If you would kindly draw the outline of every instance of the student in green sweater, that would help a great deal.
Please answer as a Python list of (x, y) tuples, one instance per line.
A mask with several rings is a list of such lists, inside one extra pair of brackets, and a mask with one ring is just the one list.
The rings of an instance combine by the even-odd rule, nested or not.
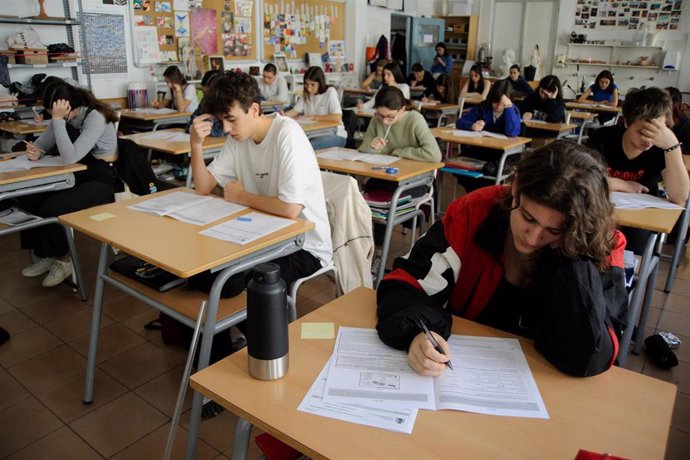
[[(375, 114), (364, 136), (359, 150), (362, 152), (396, 156), (411, 160), (434, 162), (441, 162), (441, 151), (423, 116), (417, 111), (413, 109), (411, 102), (404, 97), (402, 92), (397, 87), (387, 86), (378, 91), (375, 98)], [(372, 272), (377, 272), (385, 231), (385, 226), (381, 224), (374, 224), (374, 240), (376, 248)], [(371, 192), (375, 190), (385, 190), (392, 193), (397, 187), (397, 182), (375, 179), (371, 179), (364, 185), (365, 192)], [(406, 191), (414, 198), (424, 195), (427, 191), (427, 187), (422, 186)]]

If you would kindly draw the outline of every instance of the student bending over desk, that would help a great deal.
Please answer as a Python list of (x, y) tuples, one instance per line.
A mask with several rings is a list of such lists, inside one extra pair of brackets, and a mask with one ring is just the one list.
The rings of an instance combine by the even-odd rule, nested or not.
[(515, 64), (510, 67), (509, 71), (509, 75), (507, 79), (510, 83), (514, 92), (515, 96), (526, 96), (534, 92), (532, 88), (527, 81), (522, 75), (520, 69), (520, 65)]
[(335, 134), (316, 137), (310, 139), (313, 149), (317, 150), (330, 147), (344, 147), (347, 140), (347, 133), (342, 122), (342, 110), (336, 89), (326, 84), (325, 76), (323, 70), (319, 67), (311, 66), (304, 75), (304, 90), (303, 95), (291, 110), (284, 114), (292, 119), (297, 117), (321, 121), (340, 122)]
[(279, 75), (276, 67), (273, 63), (269, 63), (264, 66), (262, 79), (258, 82), (262, 98), (267, 101), (278, 101), (287, 104), (289, 101), (289, 95), (287, 82), (285, 78)]
[[(680, 143), (669, 126), (672, 122), (672, 103), (669, 94), (659, 88), (652, 87), (642, 90), (634, 90), (627, 93), (622, 109), (625, 126), (612, 126), (599, 129), (590, 136), (587, 145), (599, 151), (608, 165), (609, 184), (612, 191), (659, 194), (658, 183), (663, 180), (668, 200), (683, 206), (690, 190), (690, 181), (683, 162)], [(630, 250), (638, 254), (642, 253), (647, 237), (647, 231), (625, 228), (624, 232), (628, 240)]]
[[(624, 284), (623, 257), (625, 238), (615, 230), (604, 166), (584, 147), (562, 140), (526, 154), (518, 164), (512, 187), (500, 186), (487, 187), (459, 198), (452, 203), (441, 221), (437, 221), (417, 243), (407, 257), (396, 259), (393, 272), (386, 276), (378, 287), (378, 333), (383, 342), (397, 349), (408, 350), (409, 365), (422, 375), (439, 375), (445, 370), (445, 361), (464, 358), (451, 356), (445, 340), (450, 334), (453, 314), (535, 340), (535, 348), (560, 370), (570, 375), (589, 376), (599, 374), (612, 366), (617, 356), (622, 323), (627, 315), (627, 295)], [(413, 321), (417, 314), (424, 319), (447, 354), (438, 353)]]
[[(116, 176), (112, 164), (117, 155), (117, 141), (115, 127), (117, 116), (109, 106), (97, 100), (89, 91), (75, 87), (65, 82), (58, 82), (49, 86), (43, 97), (43, 106), (47, 108), (52, 118), (46, 130), (35, 142), (27, 144), (27, 156), (33, 160), (39, 159), (48, 150), (54, 151), (68, 164), (81, 163), (87, 166), (88, 170), (75, 173), (75, 187), (57, 192), (48, 192), (20, 198), (20, 207), (28, 212), (43, 217), (53, 217), (114, 201)], [(23, 276), (36, 277), (48, 273), (42, 283), (43, 287), (54, 287), (72, 275), (73, 267), (67, 256), (69, 249), (64, 229), (59, 224), (54, 224), (21, 231), (21, 248), (32, 250), (38, 261), (21, 271)]]
[(492, 86), (485, 101), (475, 106), (456, 122), (456, 128), (464, 130), (481, 131), (483, 130), (503, 134), (510, 137), (514, 137), (520, 135), (521, 124), (520, 113), (516, 106), (511, 102), (512, 90), (511, 84), (504, 80), (501, 80)]
[(682, 142), (681, 149), (684, 155), (690, 155), (690, 119), (685, 115), (682, 100), (682, 95), (678, 89), (674, 87), (667, 87), (665, 89), (671, 97), (673, 105), (672, 109), (673, 115), (673, 131), (681, 144)]
[[(401, 91), (405, 99), (410, 99), (410, 89), (401, 70), (399, 65), (395, 62), (392, 62), (385, 65), (383, 72), (383, 84), (381, 88), (390, 87), (396, 87)], [(375, 107), (375, 98), (371, 98), (366, 103), (358, 103), (357, 106), (360, 109), (369, 109)]]
[[(256, 80), (247, 74), (230, 73), (217, 78), (210, 87), (202, 103), (203, 114), (194, 120), (191, 131), (191, 162), (196, 193), (210, 194), (217, 185), (223, 188), (226, 200), (283, 217), (292, 218), (300, 217), (314, 223), (316, 228), (307, 234), (302, 250), (274, 261), (281, 269), (281, 275), (288, 287), (297, 279), (311, 274), (332, 260), (332, 246), (321, 176), (314, 152), (303, 130), (295, 121), (277, 114), (274, 118), (261, 115), (260, 94)], [(207, 168), (203, 156), (203, 140), (210, 134), (211, 126), (209, 122), (214, 116), (222, 121), (229, 136), (222, 151)]]
[(549, 75), (540, 80), (537, 91), (530, 94), (519, 104), (519, 108), (522, 115), (522, 119), (526, 121), (534, 119), (541, 120), (551, 123), (563, 123), (565, 120), (565, 104), (562, 97), (562, 90), (560, 81), (558, 77), (554, 75)]
[(423, 94), (422, 101), (423, 102), (437, 101), (441, 103), (449, 103), (449, 88), (450, 80), (447, 74), (441, 73), (436, 79), (434, 83), (431, 87), (427, 87)]
[(152, 102), (153, 108), (165, 108), (170, 107), (180, 112), (194, 112), (197, 108), (199, 104), (196, 89), (193, 84), (188, 83), (177, 66), (168, 66), (163, 74), (169, 91), (161, 103), (157, 100)]
[[(588, 97), (592, 96), (592, 102), (605, 105), (609, 105), (616, 108), (618, 105), (619, 94), (617, 85), (614, 82), (613, 74), (609, 70), (604, 70), (599, 73), (595, 79), (595, 83), (588, 88), (577, 101), (585, 103), (590, 102)], [(614, 118), (615, 114), (605, 113), (599, 113), (598, 118), (599, 122), (602, 124)]]
[[(204, 75), (201, 82), (201, 90), (205, 95), (213, 81), (218, 77), (222, 75), (222, 72), (218, 70), (209, 70)], [(222, 122), (218, 119), (214, 119), (212, 122), (212, 129), (210, 135), (212, 137), (224, 137), (227, 135), (224, 131)], [(190, 117), (189, 123), (186, 128), (186, 130), (189, 134), (193, 120), (198, 116), (202, 114), (202, 109), (200, 104)]]
[(379, 59), (376, 63), (375, 71), (371, 72), (367, 77), (361, 84), (361, 88), (367, 90), (373, 90), (378, 89), (382, 86), (383, 82), (383, 72), (384, 68), (387, 63), (386, 59)]

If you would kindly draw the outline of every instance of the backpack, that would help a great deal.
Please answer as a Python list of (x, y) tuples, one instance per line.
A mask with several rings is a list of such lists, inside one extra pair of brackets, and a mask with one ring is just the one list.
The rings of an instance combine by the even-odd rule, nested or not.
[(156, 177), (146, 157), (139, 149), (136, 143), (133, 140), (118, 138), (118, 157), (115, 163), (115, 169), (120, 179), (128, 185), (132, 193), (139, 195), (145, 195), (157, 192)]

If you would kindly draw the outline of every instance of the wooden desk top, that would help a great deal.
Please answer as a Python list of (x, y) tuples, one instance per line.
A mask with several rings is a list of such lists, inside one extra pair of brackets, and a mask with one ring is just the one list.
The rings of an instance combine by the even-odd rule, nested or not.
[(150, 113), (146, 109), (139, 110), (135, 109), (125, 109), (121, 111), (120, 116), (122, 118), (127, 118), (145, 121), (152, 121), (173, 118), (189, 117), (192, 115), (191, 112), (174, 112), (161, 114), (157, 113)]
[[(132, 204), (150, 199), (154, 195), (147, 195), (127, 201), (107, 204), (60, 216), (60, 222), (68, 225), (79, 231), (164, 269), (180, 277), (185, 278), (250, 254), (256, 251), (312, 230), (315, 224), (301, 219), (294, 219), (294, 224), (246, 245), (239, 245), (202, 235), (198, 232), (254, 210), (249, 209), (203, 226), (199, 226), (164, 217), (128, 209)], [(108, 212), (115, 216), (98, 222), (91, 217)], [(191, 190), (179, 188), (161, 192), (157, 195), (183, 190), (193, 193)]]
[(421, 103), (421, 110), (432, 111), (456, 111), (460, 109), (460, 105), (458, 104), (436, 103), (437, 104), (431, 103)]
[(347, 87), (349, 88), (343, 88), (343, 92), (345, 93), (354, 94), (360, 94), (364, 95), (373, 96), (376, 92), (376, 90), (368, 90), (361, 88), (353, 88)]
[(305, 124), (300, 124), (300, 125), (305, 133), (309, 133), (317, 130), (333, 128), (336, 129), (342, 122), (326, 121), (316, 121), (315, 123)]
[[(518, 337), (550, 417), (548, 420), (482, 415), (456, 411), (419, 411), (412, 435), (407, 435), (317, 416), (297, 411), (298, 406), (332, 352), (335, 340), (305, 340), (300, 338), (301, 322), (334, 322), (336, 328), (343, 326), (373, 328), (376, 322), (375, 291), (360, 287), (289, 325), (290, 361), (287, 376), (276, 381), (260, 381), (248, 376), (246, 348), (193, 375), (190, 385), (263, 430), (272, 434), (312, 458), (412, 458), (554, 458), (565, 459), (574, 458), (579, 449), (609, 453), (627, 458), (663, 459), (676, 392), (675, 385), (616, 367), (596, 377), (580, 378), (567, 376), (550, 365), (535, 349), (532, 341)], [(452, 333), (475, 336), (513, 337), (508, 334), (455, 316)]]
[(484, 148), (504, 151), (525, 145), (531, 142), (532, 138), (520, 137), (510, 137), (506, 139), (499, 139), (488, 137), (465, 137), (455, 136), (452, 134), (453, 128), (441, 127), (431, 129), (432, 134), (437, 138), (442, 140), (448, 142), (470, 146), (482, 147)]
[(567, 102), (566, 105), (567, 108), (576, 109), (583, 109), (589, 111), (596, 112), (600, 112), (621, 113), (622, 109), (619, 107), (614, 107), (601, 104), (593, 103)]
[(426, 89), (426, 87), (419, 85), (421, 86), (410, 86), (408, 85), (411, 93), (414, 92), (424, 92)]
[(572, 111), (567, 111), (567, 114), (569, 114), (571, 119), (590, 120), (591, 120), (597, 117), (597, 113), (583, 111), (571, 110)]
[(684, 209), (665, 209), (645, 208), (643, 209), (614, 209), (614, 215), (616, 223), (621, 226), (627, 226), (644, 230), (669, 234), (671, 232), (676, 222)]
[(480, 104), (484, 100), (480, 97), (465, 96), (461, 96), (464, 100), (464, 104), (467, 105), (475, 105)]
[(73, 173), (78, 171), (82, 171), (88, 169), (85, 165), (78, 163), (69, 165), (35, 168), (26, 170), (3, 172), (0, 173), (0, 185), (4, 185), (35, 179), (54, 176), (66, 173)]
[(43, 133), (48, 127), (44, 124), (40, 124), (23, 121), (14, 121), (10, 122), (4, 122), (0, 123), (0, 131), (10, 132), (9, 133), (22, 135), (26, 134), (30, 134)]
[(569, 131), (578, 127), (576, 124), (556, 123), (544, 123), (536, 121), (530, 120), (528, 121), (523, 121), (523, 122), (527, 128), (548, 131), (556, 132), (560, 132)]
[(358, 161), (323, 159), (316, 156), (320, 169), (367, 177), (380, 179), (389, 181), (400, 182), (431, 171), (437, 170), (444, 167), (444, 163), (427, 162), (404, 159), (400, 159), (388, 166), (398, 168), (399, 172), (395, 174), (387, 174), (380, 166)]
[[(140, 147), (154, 150), (168, 154), (172, 154), (176, 155), (187, 154), (191, 153), (191, 146), (189, 141), (170, 141), (166, 139), (154, 138), (150, 138), (153, 132), (142, 132), (121, 137), (132, 140)], [(214, 137), (208, 136), (203, 143), (204, 149), (217, 148), (221, 148), (226, 142), (227, 137)], [(173, 128), (171, 129), (163, 129), (155, 131), (155, 133), (184, 133), (184, 129), (180, 128)]]
[(261, 101), (260, 106), (263, 108), (271, 108), (274, 106), (281, 108), (286, 105), (287, 105), (287, 102), (283, 101), (272, 100), (270, 101)]

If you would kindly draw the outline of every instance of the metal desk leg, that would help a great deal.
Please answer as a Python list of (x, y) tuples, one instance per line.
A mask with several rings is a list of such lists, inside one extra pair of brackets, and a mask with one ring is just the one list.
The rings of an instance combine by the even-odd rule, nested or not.
[(84, 279), (81, 270), (80, 264), (71, 228), (67, 226), (63, 226), (64, 230), (65, 230), (69, 248), (70, 255), (72, 260), (73, 267), (76, 278), (77, 288), (78, 288), (80, 297), (82, 301), (86, 301), (88, 298), (85, 287), (84, 283)]
[(638, 323), (637, 332), (634, 338), (634, 344), (633, 353), (638, 354), (640, 353), (644, 336), (650, 308), (657, 276), (659, 263), (658, 256), (654, 256), (655, 260), (654, 263), (654, 267), (651, 272), (649, 280), (646, 287), (639, 321)]
[(247, 421), (239, 417), (236, 424), (232, 449), (232, 454), (231, 458), (234, 460), (246, 460), (248, 453), (252, 425)]
[(97, 351), (100, 329), (102, 310), (104, 286), (104, 281), (102, 277), (106, 272), (108, 260), (108, 249), (109, 247), (107, 243), (101, 243), (98, 265), (91, 324), (85, 383), (83, 402), (89, 405), (93, 400), (94, 381)]
[(649, 287), (648, 282), (650, 278), (653, 267), (653, 262), (652, 260), (654, 247), (659, 234), (651, 232), (644, 250), (637, 283), (634, 290), (632, 299), (630, 303), (626, 327), (622, 337), (619, 355), (619, 363), (620, 367), (624, 367), (630, 348), (634, 326), (641, 309), (644, 291)]
[(679, 221), (679, 227), (673, 252), (669, 271), (664, 289), (665, 294), (670, 292), (673, 285), (675, 276), (680, 260), (680, 258), (684, 250), (690, 217), (690, 199), (687, 199), (685, 209)]

